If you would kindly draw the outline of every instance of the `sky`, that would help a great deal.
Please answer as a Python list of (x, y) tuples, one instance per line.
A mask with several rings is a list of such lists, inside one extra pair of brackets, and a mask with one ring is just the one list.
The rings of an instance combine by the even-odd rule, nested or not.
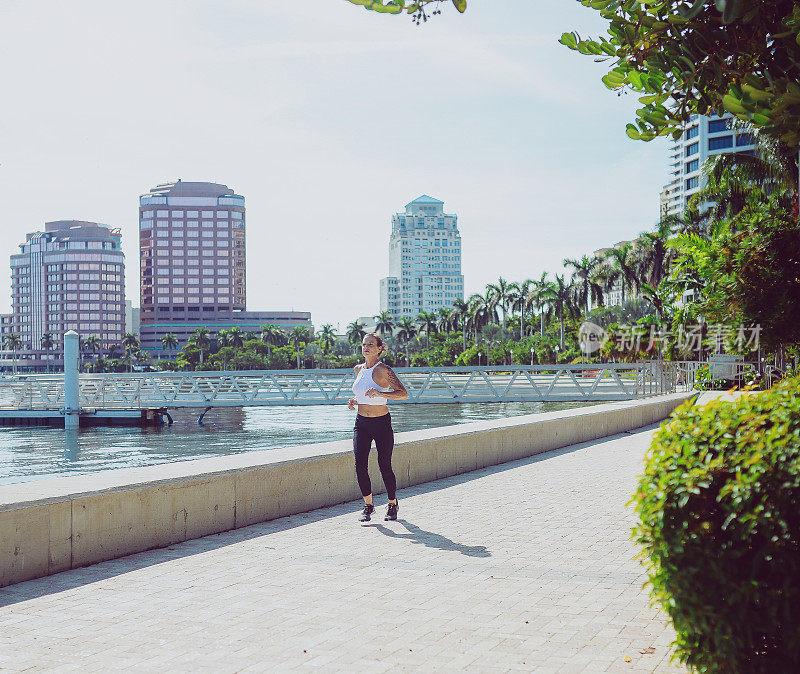
[[(379, 279), (387, 274), (391, 215), (423, 193), (442, 200), (448, 213), (456, 213), (462, 238), (462, 268), (467, 296), (502, 277), (513, 282), (561, 271), (563, 257), (578, 257), (650, 229), (658, 218), (659, 192), (666, 180), (666, 142), (633, 142), (624, 134), (637, 100), (608, 91), (599, 80), (609, 67), (557, 44), (563, 30), (598, 35), (605, 26), (598, 14), (573, 0), (471, 0), (463, 16), (443, 2), (442, 14), (417, 27), (409, 17), (377, 14), (342, 0), (141, 0), (130, 3), (5, 0), (0, 7), (0, 80), (4, 85), (0, 116), (0, 262), (17, 251), (26, 234), (55, 219), (82, 219), (121, 227), (126, 258), (126, 295), (138, 307), (138, 196), (157, 184), (177, 180), (222, 182), (247, 198), (247, 309), (311, 311), (313, 323), (340, 326), (379, 310)], [(10, 271), (0, 285), (0, 311), (10, 310)]]

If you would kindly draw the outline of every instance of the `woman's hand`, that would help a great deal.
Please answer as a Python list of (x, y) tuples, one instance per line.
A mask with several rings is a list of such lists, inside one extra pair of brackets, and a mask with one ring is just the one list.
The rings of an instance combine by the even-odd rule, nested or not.
[(366, 396), (371, 398), (374, 397), (379, 397), (383, 395), (383, 391), (378, 391), (377, 389), (373, 387), (368, 389), (365, 394)]
[(356, 409), (357, 400), (354, 396), (348, 400), (348, 407), (351, 411)]

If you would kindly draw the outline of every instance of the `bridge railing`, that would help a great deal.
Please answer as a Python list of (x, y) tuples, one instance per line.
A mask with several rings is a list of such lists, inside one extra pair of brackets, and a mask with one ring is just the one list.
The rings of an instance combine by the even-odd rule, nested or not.
[[(507, 402), (518, 401), (610, 401), (649, 397), (675, 391), (679, 373), (673, 362), (647, 362), (627, 364), (542, 365), (538, 366), (510, 365), (467, 367), (420, 367), (395, 369), (409, 392), (409, 403)], [(353, 370), (314, 369), (306, 370), (123, 373), (107, 374), (82, 373), (79, 379), (81, 409), (192, 408), (242, 406), (343, 404), (352, 396)], [(59, 409), (64, 407), (64, 375), (19, 375), (5, 380), (0, 386), (0, 407), (15, 409)]]

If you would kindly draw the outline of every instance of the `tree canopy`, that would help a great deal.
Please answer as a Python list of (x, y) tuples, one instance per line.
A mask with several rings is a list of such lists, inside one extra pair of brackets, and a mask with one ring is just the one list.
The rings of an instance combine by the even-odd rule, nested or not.
[[(427, 20), (426, 8), (433, 6), (438, 8), (434, 10), (434, 13), (440, 13), (438, 6), (445, 0), (389, 0), (385, 2), (382, 0), (349, 0), (352, 4), (360, 5), (370, 10), (382, 13), (395, 14), (399, 14), (405, 12), (411, 15), (418, 24), (420, 20)], [(467, 0), (451, 0), (456, 9), (462, 13), (466, 10)]]
[(612, 61), (612, 68), (603, 78), (604, 85), (613, 90), (629, 90), (641, 95), (635, 124), (628, 124), (627, 133), (631, 138), (645, 140), (670, 134), (677, 139), (691, 114), (712, 114), (726, 110), (789, 145), (796, 146), (800, 139), (800, 7), (792, 0), (578, 0), (583, 5), (598, 11), (609, 23), (608, 34), (597, 39), (584, 39), (574, 32), (563, 33), (560, 42), (571, 49), (596, 57), (597, 61)]

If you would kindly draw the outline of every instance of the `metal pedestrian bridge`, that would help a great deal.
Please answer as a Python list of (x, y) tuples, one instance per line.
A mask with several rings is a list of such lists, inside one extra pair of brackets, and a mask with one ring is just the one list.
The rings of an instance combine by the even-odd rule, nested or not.
[[(137, 410), (261, 406), (347, 404), (355, 374), (351, 370), (304, 370), (196, 372), (166, 372), (105, 374), (81, 373), (78, 378), (79, 392), (78, 397), (81, 413), (97, 410)], [(419, 367), (394, 369), (410, 393), (407, 403), (444, 403), (546, 401), (615, 401), (642, 398), (676, 391), (677, 370), (673, 363), (646, 362), (630, 364), (524, 366), (510, 365), (467, 367)], [(65, 410), (64, 374), (52, 375), (17, 375), (0, 381), (0, 410)]]

